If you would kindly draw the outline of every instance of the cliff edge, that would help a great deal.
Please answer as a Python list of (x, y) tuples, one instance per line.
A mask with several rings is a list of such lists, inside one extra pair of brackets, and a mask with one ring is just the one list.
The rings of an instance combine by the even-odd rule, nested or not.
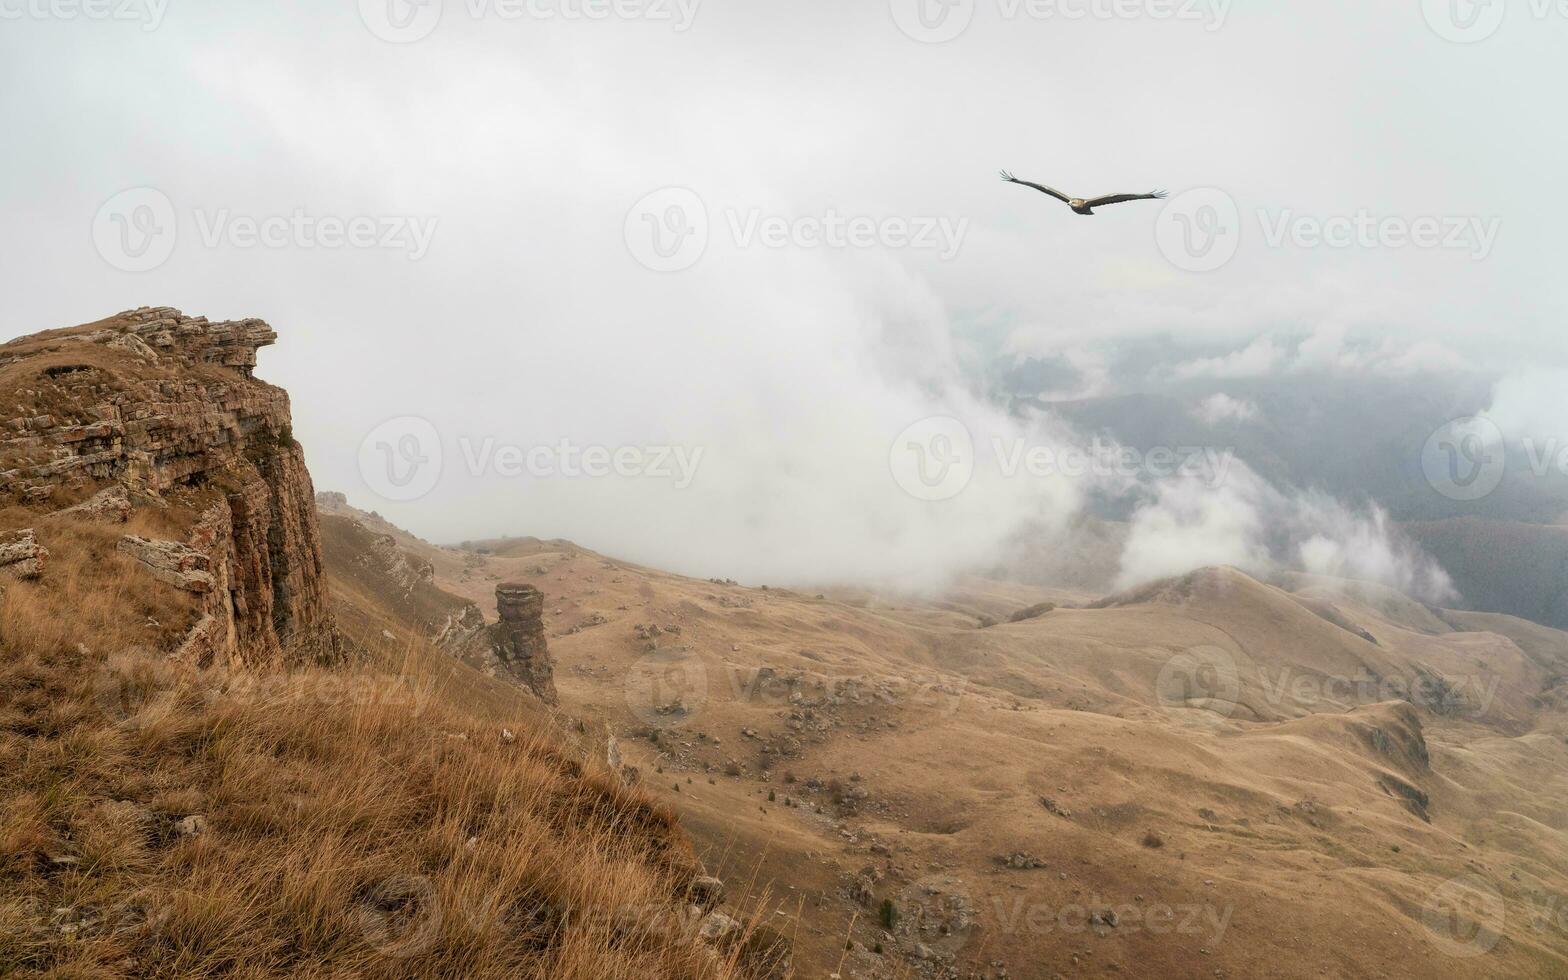
[(135, 499), (186, 517), (169, 522), (181, 534), (164, 540), (126, 534), (118, 549), (141, 563), (154, 577), (194, 596), (198, 613), (177, 654), (201, 666), (217, 660), (239, 667), (333, 660), (340, 649), (326, 597), (314, 493), (301, 449), (293, 437), (287, 392), (253, 377), (259, 348), (275, 343), (277, 334), (262, 320), (211, 321), (163, 306), (125, 312), (95, 323), (23, 337), (0, 346), (0, 507), (43, 516), (69, 507), (99, 521), (124, 521)]

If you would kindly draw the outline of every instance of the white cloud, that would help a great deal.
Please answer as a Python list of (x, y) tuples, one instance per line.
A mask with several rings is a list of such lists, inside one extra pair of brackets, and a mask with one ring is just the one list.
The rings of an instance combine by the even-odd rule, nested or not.
[(1321, 492), (1283, 493), (1238, 461), (1223, 484), (1212, 488), (1196, 481), (1168, 480), (1156, 488), (1155, 496), (1133, 515), (1116, 585), (1123, 588), (1213, 565), (1231, 565), (1255, 575), (1266, 575), (1278, 567), (1385, 584), (1425, 601), (1442, 602), (1457, 598), (1450, 578), (1434, 560), (1396, 532), (1383, 509), (1373, 506), (1358, 511)]
[(1475, 364), (1444, 344), (1431, 340), (1408, 342), (1385, 336), (1374, 339), (1366, 330), (1354, 335), (1341, 323), (1331, 322), (1318, 325), (1310, 334), (1299, 340), (1263, 336), (1228, 354), (1190, 360), (1177, 364), (1169, 373), (1176, 380), (1262, 378), (1290, 374), (1316, 373), (1384, 377), (1405, 377), (1427, 373), (1445, 373), (1475, 368)]
[(1511, 442), (1528, 438), (1540, 442), (1555, 440), (1559, 443), (1568, 444), (1568, 371), (1543, 369), (1522, 371), (1503, 378), (1494, 388), (1492, 403), (1486, 414)]
[(1222, 392), (1208, 396), (1194, 408), (1195, 416), (1211, 426), (1226, 422), (1246, 422), (1255, 421), (1261, 414), (1256, 404), (1248, 400), (1234, 398)]
[(1261, 377), (1273, 374), (1287, 361), (1288, 352), (1277, 345), (1273, 338), (1258, 338), (1244, 348), (1222, 356), (1196, 359), (1177, 365), (1173, 370), (1174, 376), (1179, 379), (1212, 378), (1216, 379)]

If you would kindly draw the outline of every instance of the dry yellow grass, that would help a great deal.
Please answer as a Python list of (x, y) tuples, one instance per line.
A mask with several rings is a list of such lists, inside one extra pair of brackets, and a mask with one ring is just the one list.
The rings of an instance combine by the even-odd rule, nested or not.
[(341, 977), (736, 978), (762, 970), (759, 933), (717, 949), (699, 939), (683, 898), (698, 868), (670, 810), (583, 760), (583, 755), (538, 723), (505, 728), (445, 700), (427, 651), (410, 646), (400, 663), (247, 675), (184, 668), (157, 655), (190, 616), (183, 597), (140, 574), (111, 549), (122, 528), (68, 527), (56, 520), (43, 535), (54, 556), (43, 580), (11, 585), (0, 603), (0, 975), (24, 977)]

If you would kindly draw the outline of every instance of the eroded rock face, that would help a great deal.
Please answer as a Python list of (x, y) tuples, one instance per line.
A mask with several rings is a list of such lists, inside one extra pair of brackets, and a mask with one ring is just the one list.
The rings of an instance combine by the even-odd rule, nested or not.
[(301, 449), (293, 439), (287, 392), (253, 378), (258, 349), (276, 341), (276, 333), (260, 319), (214, 322), (162, 306), (131, 311), (89, 326), (26, 337), (0, 347), (0, 380), (21, 399), (20, 412), (0, 420), (0, 498), (46, 500), (56, 489), (84, 484), (111, 484), (108, 496), (94, 496), (88, 517), (113, 520), (124, 515), (127, 493), (155, 500), (173, 491), (191, 491), (206, 502), (186, 541), (140, 541), (122, 546), (156, 573), (184, 589), (201, 570), (213, 579), (198, 627), (204, 657), (220, 656), (239, 666), (334, 658), (340, 648), (327, 603), (313, 490)]
[(559, 702), (553, 680), (553, 663), (549, 652), (543, 624), (543, 594), (532, 586), (518, 583), (509, 583), (496, 586), (499, 622), (491, 628), (495, 655), (508, 672), (531, 689), (544, 701), (553, 704)]

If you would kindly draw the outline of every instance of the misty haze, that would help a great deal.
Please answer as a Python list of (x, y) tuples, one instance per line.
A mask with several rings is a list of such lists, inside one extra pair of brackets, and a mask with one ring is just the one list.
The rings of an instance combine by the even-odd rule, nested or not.
[(0, 0), (0, 201), (0, 869), (0, 976), (589, 978), (1568, 977), (1568, 370), (1561, 263), (1565, 9), (1525, 0), (1418, 0), (1382, 7), (1226, 0), (895, 0), (777, 5), (671, 0), (349, 0), (276, 4)]

